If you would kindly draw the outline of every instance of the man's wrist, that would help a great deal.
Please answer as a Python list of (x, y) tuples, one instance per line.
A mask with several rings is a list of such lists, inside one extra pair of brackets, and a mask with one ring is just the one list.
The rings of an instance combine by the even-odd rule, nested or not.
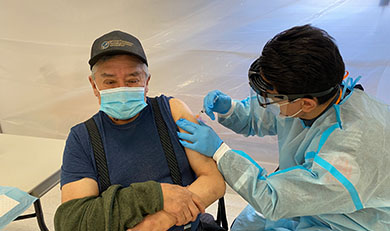
[(161, 219), (161, 224), (164, 224), (164, 227), (170, 228), (170, 227), (174, 226), (176, 222), (176, 218), (175, 217), (164, 210), (160, 212), (161, 214), (160, 216), (159, 214), (160, 221)]

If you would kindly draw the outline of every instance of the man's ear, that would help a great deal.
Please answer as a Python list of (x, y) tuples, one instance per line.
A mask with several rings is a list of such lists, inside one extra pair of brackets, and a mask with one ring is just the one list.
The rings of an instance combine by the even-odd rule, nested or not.
[(150, 74), (147, 80), (146, 79), (145, 88), (145, 97), (147, 94), (149, 89), (148, 84), (149, 86), (149, 82), (151, 78), (151, 76)]
[(89, 76), (88, 78), (92, 88), (94, 92), (94, 95), (97, 97), (99, 97), (99, 92), (96, 87), (95, 81), (94, 81), (92, 76)]
[(302, 98), (303, 103), (302, 110), (303, 112), (308, 113), (312, 112), (315, 108), (317, 108), (318, 105), (318, 101), (316, 99)]

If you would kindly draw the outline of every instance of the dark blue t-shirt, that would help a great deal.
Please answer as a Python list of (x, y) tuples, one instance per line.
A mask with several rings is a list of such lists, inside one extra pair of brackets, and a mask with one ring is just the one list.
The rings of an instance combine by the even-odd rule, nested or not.
[[(139, 116), (133, 121), (127, 124), (121, 125), (115, 125), (105, 113), (100, 111), (93, 116), (100, 133), (106, 155), (108, 168), (111, 184), (119, 184), (126, 187), (133, 183), (151, 180), (163, 183), (173, 183), (165, 155), (160, 140), (155, 122), (154, 115), (149, 98), (147, 100), (148, 105), (141, 111)], [(61, 174), (61, 187), (66, 184), (86, 177), (94, 179), (100, 184), (98, 177), (93, 151), (87, 129), (84, 123), (80, 123), (72, 128), (66, 142), (66, 146), (64, 152), (62, 169)], [(183, 186), (191, 184), (197, 177), (190, 166), (185, 152), (179, 141), (177, 134), (178, 129), (171, 115), (168, 97), (162, 95), (157, 98), (163, 118), (167, 125), (168, 130), (182, 176)], [(193, 224), (193, 229), (197, 226)]]

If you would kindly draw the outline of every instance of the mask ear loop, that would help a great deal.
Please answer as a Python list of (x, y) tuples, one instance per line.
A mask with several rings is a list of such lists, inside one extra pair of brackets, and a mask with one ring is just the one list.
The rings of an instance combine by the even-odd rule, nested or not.
[[(296, 116), (303, 111), (303, 109), (304, 101), (301, 105), (301, 109), (297, 111), (297, 112), (292, 115), (288, 116), (290, 117), (291, 117), (291, 118)], [(302, 98), (300, 98), (293, 101), (296, 102), (298, 102), (296, 101)]]
[[(297, 115), (301, 112), (303, 111), (303, 107), (302, 109), (303, 103), (301, 106), (301, 109), (297, 111), (297, 112), (292, 115), (287, 115), (281, 114), (281, 117), (287, 118), (291, 118), (296, 116)], [(287, 105), (291, 103), (294, 103), (303, 98), (298, 98), (290, 102), (286, 102), (279, 105), (278, 104), (279, 109), (281, 106)]]
[(100, 93), (101, 90), (98, 88), (95, 78), (94, 81), (95, 86), (99, 93)]

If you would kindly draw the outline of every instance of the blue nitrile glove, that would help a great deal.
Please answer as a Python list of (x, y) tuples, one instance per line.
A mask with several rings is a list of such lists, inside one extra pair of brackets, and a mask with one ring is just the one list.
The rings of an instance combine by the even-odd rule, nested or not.
[[(223, 142), (213, 129), (204, 123), (199, 120), (200, 124), (193, 123), (185, 119), (180, 119), (175, 123), (180, 127), (191, 134), (177, 132), (180, 139), (181, 144), (185, 147), (196, 151), (200, 153), (209, 157), (213, 157), (214, 154), (218, 149)], [(188, 141), (193, 143), (186, 142)]]
[(223, 114), (227, 113), (231, 107), (231, 97), (225, 94), (218, 90), (216, 90), (209, 92), (204, 98), (204, 104), (203, 106), (206, 114), (213, 120), (215, 120), (215, 117), (213, 112), (215, 112)]

